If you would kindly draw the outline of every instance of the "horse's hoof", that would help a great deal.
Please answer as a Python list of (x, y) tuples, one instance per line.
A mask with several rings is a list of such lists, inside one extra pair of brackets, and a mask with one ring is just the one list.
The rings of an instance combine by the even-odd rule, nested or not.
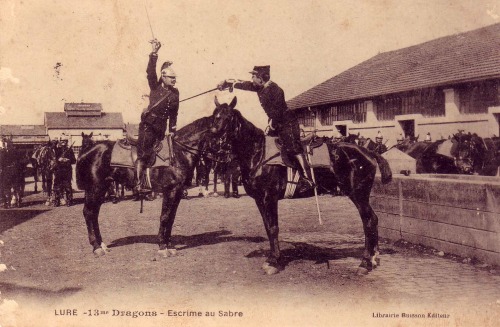
[(267, 262), (265, 262), (262, 266), (262, 268), (267, 275), (273, 275), (279, 273), (281, 269), (278, 268), (273, 266)]
[(106, 252), (111, 252), (111, 251), (107, 246), (106, 244), (102, 242), (101, 244), (101, 248)]
[(359, 266), (361, 267), (358, 267), (357, 271), (357, 275), (366, 275), (370, 272), (369, 271), (367, 268), (363, 267)]
[(96, 258), (104, 256), (106, 253), (105, 249), (99, 248), (93, 251), (94, 255)]
[(214, 192), (213, 195), (213, 197), (217, 197), (220, 195), (216, 192)]

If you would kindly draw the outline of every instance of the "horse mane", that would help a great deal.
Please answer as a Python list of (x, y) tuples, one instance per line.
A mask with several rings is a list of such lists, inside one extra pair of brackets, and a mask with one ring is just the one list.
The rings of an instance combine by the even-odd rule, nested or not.
[(202, 117), (196, 120), (191, 123), (184, 126), (178, 130), (175, 136), (176, 137), (187, 138), (189, 139), (194, 135), (206, 132), (209, 129), (211, 121), (211, 117), (209, 116), (205, 116), (207, 117)]

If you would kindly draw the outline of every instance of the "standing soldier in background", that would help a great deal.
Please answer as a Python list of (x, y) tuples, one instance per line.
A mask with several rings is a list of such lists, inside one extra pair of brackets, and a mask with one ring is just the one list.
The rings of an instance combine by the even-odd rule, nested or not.
[(315, 186), (307, 168), (305, 155), (300, 140), (300, 127), (295, 113), (288, 109), (285, 99), (284, 91), (274, 82), (270, 80), (270, 66), (255, 66), (251, 72), (252, 76), (252, 81), (244, 81), (227, 79), (219, 83), (217, 87), (221, 90), (231, 87), (243, 90), (256, 92), (261, 105), (268, 117), (270, 135), (278, 136), (282, 143), (286, 153), (292, 155), (297, 161), (299, 165), (299, 172), (302, 178), (311, 186)]
[(175, 87), (176, 79), (176, 75), (171, 67), (172, 62), (168, 61), (164, 62), (161, 67), (161, 77), (158, 79), (156, 71), (156, 65), (158, 58), (157, 53), (162, 44), (155, 39), (150, 43), (152, 43), (153, 50), (149, 56), (149, 60), (147, 68), (147, 78), (150, 89), (149, 104), (148, 108), (142, 113), (140, 122), (137, 149), (137, 159), (135, 163), (137, 183), (135, 189), (138, 194), (142, 194), (151, 193), (151, 190), (146, 188), (143, 182), (145, 169), (151, 163), (155, 156), (154, 149), (155, 142), (162, 140), (165, 136), (167, 125), (167, 119), (170, 119), (169, 124), (169, 132), (174, 133), (176, 129), (176, 125), (179, 106), (179, 91)]
[[(55, 153), (57, 162), (57, 166), (54, 172), (54, 193), (55, 197), (54, 202), (54, 206), (64, 205), (65, 200), (67, 206), (71, 206), (73, 201), (72, 178), (72, 165), (76, 163), (76, 159), (72, 147), (68, 147), (69, 138), (64, 134), (62, 134), (55, 150)], [(66, 200), (64, 199), (64, 195), (66, 196)]]

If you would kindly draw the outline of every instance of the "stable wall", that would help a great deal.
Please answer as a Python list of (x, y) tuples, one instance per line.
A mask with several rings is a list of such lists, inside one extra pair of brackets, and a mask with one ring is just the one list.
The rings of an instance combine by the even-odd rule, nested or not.
[(382, 185), (378, 176), (372, 191), (370, 202), (379, 219), (379, 233), (380, 237), (396, 240), (402, 239), (414, 243), (432, 247), (444, 252), (477, 259), (491, 264), (500, 265), (500, 178), (481, 176), (447, 175), (393, 175), (393, 180), (390, 184)]

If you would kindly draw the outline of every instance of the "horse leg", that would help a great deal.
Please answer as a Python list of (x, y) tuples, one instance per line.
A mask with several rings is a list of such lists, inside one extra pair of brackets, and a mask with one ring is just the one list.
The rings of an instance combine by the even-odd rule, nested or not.
[(275, 274), (284, 269), (281, 259), (281, 255), (278, 238), (279, 234), (278, 217), (278, 199), (266, 197), (255, 201), (261, 214), (269, 241), (270, 245), (270, 253), (262, 268), (268, 276), (269, 275)]
[(217, 187), (218, 172), (214, 169), (214, 177), (213, 181), (214, 185), (213, 190), (213, 196), (216, 197), (218, 196)]
[(33, 171), (34, 183), (34, 193), (38, 193), (38, 186), (37, 188), (38, 180), (38, 170), (36, 168), (32, 168), (34, 169)]
[(93, 248), (93, 252), (96, 257), (99, 257), (110, 251), (102, 241), (102, 237), (100, 231), (98, 219), (101, 206), (103, 202), (104, 196), (106, 192), (106, 187), (96, 190), (91, 191), (87, 190), (85, 191), (85, 195), (83, 213), (87, 227), (89, 242)]
[(365, 274), (378, 266), (380, 262), (378, 257), (379, 253), (378, 242), (378, 218), (369, 203), (369, 195), (364, 194), (360, 196), (351, 195), (350, 198), (357, 208), (362, 220), (365, 237), (365, 247), (362, 261), (358, 269), (358, 274)]
[(173, 189), (168, 191), (165, 190), (163, 193), (162, 206), (162, 210), (160, 218), (160, 226), (158, 234), (158, 239), (159, 249), (158, 254), (163, 257), (176, 256), (176, 250), (174, 246), (171, 241), (171, 234), (173, 225), (176, 215), (177, 210), (180, 202), (183, 190), (182, 183), (181, 183)]

